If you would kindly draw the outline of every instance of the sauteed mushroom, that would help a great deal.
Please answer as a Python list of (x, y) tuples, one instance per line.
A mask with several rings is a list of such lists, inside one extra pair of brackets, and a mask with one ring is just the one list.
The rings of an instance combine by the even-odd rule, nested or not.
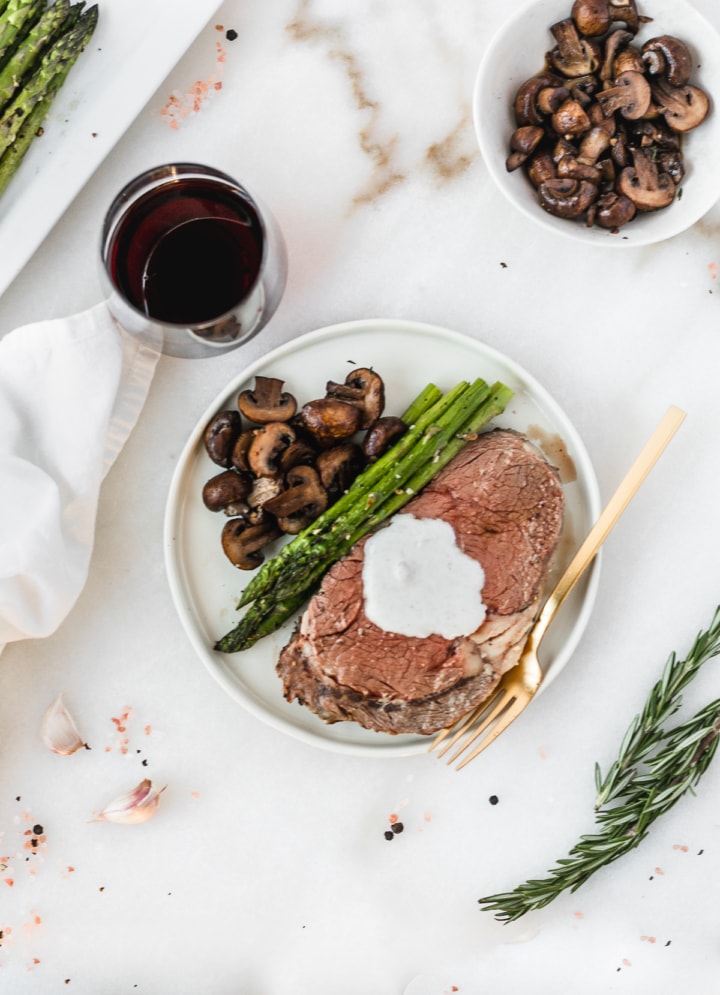
[(230, 561), (239, 569), (248, 570), (254, 569), (262, 563), (264, 559), (263, 549), (282, 534), (277, 525), (270, 521), (253, 525), (248, 523), (242, 518), (228, 520), (222, 531), (221, 542), (223, 550)]
[(283, 454), (295, 440), (296, 436), (294, 430), (287, 424), (280, 422), (272, 422), (262, 426), (255, 431), (247, 453), (247, 461), (250, 468), (257, 477), (274, 477), (280, 473), (280, 462)]
[(567, 99), (551, 117), (552, 128), (557, 134), (569, 139), (582, 135), (590, 129), (590, 120), (581, 103), (575, 99)]
[(254, 429), (249, 429), (240, 433), (233, 446), (231, 457), (231, 465), (242, 471), (249, 471), (250, 467), (248, 461), (248, 453), (255, 434)]
[[(209, 510), (222, 511), (229, 519), (222, 533), (222, 548), (234, 564), (243, 569), (253, 569), (263, 561), (263, 548), (283, 533), (296, 534), (316, 519), (319, 514), (349, 488), (358, 473), (384, 448), (392, 444), (405, 426), (400, 420), (382, 416), (385, 400), (383, 379), (370, 368), (360, 367), (351, 371), (343, 383), (326, 382), (326, 396), (308, 402), (298, 412), (295, 397), (284, 389), (283, 379), (256, 376), (254, 388), (240, 391), (237, 411), (225, 409), (212, 418), (203, 435), (208, 456), (226, 469), (205, 483), (202, 498)], [(363, 440), (352, 438), (366, 428)], [(244, 427), (244, 417), (250, 421), (250, 428)], [(292, 421), (278, 420), (281, 413)]]
[(333, 397), (325, 397), (306, 403), (299, 413), (298, 420), (301, 425), (317, 442), (321, 446), (326, 447), (353, 436), (361, 426), (362, 418), (361, 409), (348, 401)]
[(602, 227), (609, 229), (619, 229), (636, 215), (636, 205), (625, 195), (610, 191), (599, 198), (595, 206), (594, 221)]
[[(602, 81), (610, 81), (622, 71), (617, 68), (619, 55), (633, 39), (634, 35), (630, 31), (617, 30), (610, 34), (605, 44), (604, 59), (599, 75)], [(642, 72), (645, 66), (638, 52), (633, 59), (633, 65), (624, 67)]]
[(688, 48), (680, 39), (667, 35), (662, 35), (651, 39), (642, 46), (641, 53), (647, 68), (647, 72), (652, 76), (660, 75), (672, 86), (683, 86), (689, 82), (692, 66), (692, 57)]
[(555, 216), (572, 219), (581, 217), (596, 198), (598, 194), (597, 186), (585, 180), (578, 180), (570, 178), (559, 178), (544, 182), (538, 189), (540, 204), (547, 211)]
[(683, 133), (691, 130), (698, 126), (706, 117), (709, 110), (709, 101), (707, 95), (700, 89), (689, 84), (679, 87), (674, 87), (662, 80), (652, 84), (652, 94), (656, 104), (670, 127), (677, 132)]
[(620, 74), (615, 80), (613, 86), (598, 93), (597, 98), (607, 118), (618, 112), (625, 118), (629, 120), (636, 120), (640, 118), (648, 111), (651, 101), (651, 88), (645, 77), (641, 73), (633, 71), (627, 71)]
[(617, 186), (618, 192), (625, 195), (639, 211), (652, 211), (666, 206), (672, 202), (676, 193), (676, 187), (671, 177), (666, 173), (660, 173), (655, 163), (645, 150), (635, 149), (633, 153), (634, 166), (624, 168), (620, 175)]
[(566, 18), (551, 26), (550, 30), (556, 42), (556, 46), (551, 52), (549, 57), (552, 66), (564, 76), (574, 78), (592, 74), (597, 70), (601, 60), (600, 48), (597, 42), (589, 38), (580, 35), (576, 26), (571, 18)]
[(635, 0), (575, 0), (572, 7), (571, 16), (579, 31), (587, 36), (599, 36), (605, 34), (615, 21), (623, 21), (631, 31), (637, 32), (639, 25), (639, 18)]
[(241, 418), (239, 412), (235, 410), (225, 410), (218, 413), (210, 422), (204, 434), (204, 445), (209, 456), (216, 464), (228, 468), (232, 465), (232, 450), (236, 440), (240, 433), (242, 428)]
[(552, 115), (571, 95), (570, 89), (564, 85), (546, 86), (540, 90), (537, 96), (537, 107), (540, 113), (545, 116)]
[(362, 413), (358, 428), (366, 430), (383, 412), (385, 403), (384, 386), (382, 378), (370, 368), (358, 368), (349, 373), (342, 385), (331, 381), (326, 384), (326, 394), (328, 398), (336, 398), (347, 402), (355, 406)]
[(205, 505), (210, 511), (219, 511), (236, 502), (244, 501), (252, 489), (252, 482), (248, 475), (239, 473), (232, 469), (228, 469), (208, 480), (204, 486), (202, 494), (202, 498)]
[(322, 484), (330, 498), (334, 500), (346, 491), (356, 477), (364, 467), (365, 461), (362, 450), (356, 443), (346, 442), (325, 451), (318, 456), (315, 465)]
[(248, 505), (254, 512), (263, 511), (267, 502), (276, 497), (284, 490), (284, 482), (282, 477), (271, 477), (259, 477), (254, 480), (251, 492), (248, 496), (247, 501)]
[(527, 173), (528, 177), (534, 186), (537, 187), (546, 180), (556, 178), (556, 168), (554, 160), (551, 153), (545, 149), (541, 149), (532, 156), (527, 165)]
[(296, 466), (313, 464), (318, 457), (318, 450), (305, 439), (297, 439), (286, 448), (280, 458), (280, 471), (284, 473)]
[(311, 466), (298, 466), (289, 471), (286, 477), (287, 488), (280, 494), (264, 504), (265, 510), (276, 517), (278, 526), (284, 533), (296, 534), (309, 525), (324, 511), (328, 503), (327, 493), (320, 480), (318, 472)]
[(549, 87), (555, 87), (561, 85), (561, 79), (549, 73), (540, 73), (524, 82), (518, 90), (515, 98), (514, 107), (515, 118), (518, 125), (543, 125), (544, 117), (537, 104), (538, 97), (541, 91)]
[(363, 451), (370, 462), (374, 462), (402, 436), (407, 429), (406, 423), (396, 416), (385, 416), (377, 420), (369, 429), (363, 442)]
[(675, 189), (685, 175), (680, 136), (702, 123), (711, 108), (705, 91), (689, 82), (694, 61), (687, 44), (673, 36), (660, 33), (641, 44), (637, 36), (641, 23), (653, 20), (638, 13), (635, 0), (574, 0), (569, 17), (548, 26), (556, 45), (546, 56), (545, 68), (525, 80), (518, 90), (513, 104), (516, 127), (510, 139), (506, 167), (509, 172), (520, 168), (537, 191), (542, 208), (559, 217), (584, 220), (615, 232), (639, 213), (669, 205), (675, 198)]
[(534, 151), (544, 136), (542, 127), (531, 125), (520, 126), (514, 133), (510, 141), (511, 153), (507, 161), (507, 167), (509, 171), (520, 167)]
[(265, 424), (269, 422), (282, 422), (290, 420), (295, 414), (297, 407), (296, 401), (292, 394), (283, 391), (284, 381), (274, 378), (259, 376), (255, 378), (255, 386), (253, 390), (248, 389), (240, 393), (238, 400), (238, 406), (242, 414), (251, 421), (260, 424)]

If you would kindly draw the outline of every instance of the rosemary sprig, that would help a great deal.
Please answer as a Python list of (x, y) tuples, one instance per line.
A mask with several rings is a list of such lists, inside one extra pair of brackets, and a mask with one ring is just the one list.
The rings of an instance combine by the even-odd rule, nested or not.
[(711, 702), (688, 720), (669, 730), (664, 724), (681, 707), (683, 691), (705, 662), (720, 654), (720, 610), (718, 606), (707, 630), (699, 632), (685, 660), (679, 661), (673, 652), (668, 659), (661, 678), (652, 688), (642, 712), (634, 718), (624, 737), (616, 759), (604, 779), (597, 764), (595, 770), (596, 795), (595, 814), (598, 832), (582, 836), (565, 858), (559, 860), (544, 879), (530, 879), (510, 892), (492, 895), (478, 901), (484, 910), (494, 912), (497, 920), (508, 922), (516, 920), (530, 911), (544, 907), (566, 890), (575, 891), (596, 872), (634, 848), (646, 837), (653, 822), (672, 807), (688, 791), (692, 791), (714, 757), (720, 734), (720, 699)]
[(642, 712), (636, 716), (627, 731), (620, 748), (618, 758), (611, 766), (603, 781), (598, 764), (595, 769), (596, 796), (595, 809), (599, 810), (608, 802), (622, 795), (635, 776), (638, 765), (644, 761), (665, 736), (664, 724), (682, 705), (682, 692), (705, 663), (720, 652), (720, 607), (718, 607), (707, 630), (699, 633), (685, 660), (678, 661), (675, 652), (670, 654), (660, 679), (652, 688)]

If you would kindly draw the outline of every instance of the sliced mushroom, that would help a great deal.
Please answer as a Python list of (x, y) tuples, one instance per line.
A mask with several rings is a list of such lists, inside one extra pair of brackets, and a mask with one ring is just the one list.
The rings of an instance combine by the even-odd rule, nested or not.
[(626, 196), (635, 206), (638, 211), (653, 211), (667, 206), (675, 199), (676, 187), (670, 175), (659, 171), (654, 161), (644, 149), (633, 149), (634, 166), (623, 169), (618, 179), (617, 192)]
[(556, 167), (552, 155), (549, 151), (543, 149), (536, 152), (526, 164), (527, 174), (532, 184), (536, 187), (546, 180), (556, 178)]
[(584, 135), (578, 150), (578, 161), (585, 165), (594, 166), (610, 146), (611, 137), (608, 133), (606, 129), (600, 126), (596, 126)]
[(540, 73), (525, 81), (517, 91), (514, 103), (514, 110), (516, 122), (519, 126), (526, 125), (543, 125), (543, 116), (537, 105), (537, 99), (540, 92), (547, 88), (559, 85), (561, 81), (558, 77), (548, 73)]
[(559, 162), (557, 166), (557, 176), (563, 178), (572, 178), (580, 180), (585, 180), (599, 187), (602, 178), (602, 172), (600, 168), (594, 165), (581, 162), (577, 156), (565, 156)]
[(595, 206), (594, 219), (595, 223), (606, 229), (617, 230), (632, 220), (636, 213), (636, 208), (634, 204), (627, 196), (612, 191), (600, 196)]
[(329, 380), (326, 386), (326, 397), (340, 399), (356, 406), (361, 413), (360, 429), (368, 428), (374, 421), (382, 415), (385, 404), (384, 384), (382, 378), (375, 372), (368, 368), (357, 368), (347, 375), (343, 385)]
[(566, 81), (566, 86), (570, 93), (570, 98), (578, 101), (583, 107), (587, 108), (591, 105), (594, 95), (600, 87), (600, 82), (595, 74), (587, 74), (582, 76), (572, 79)]
[(676, 186), (682, 181), (685, 175), (685, 169), (683, 159), (679, 150), (668, 149), (659, 152), (656, 159), (657, 165), (659, 170), (666, 173), (671, 176)]
[(617, 123), (615, 117), (605, 117), (599, 102), (594, 102), (588, 110), (588, 114), (592, 126), (591, 131), (597, 128), (601, 128), (611, 139), (617, 131)]
[(648, 40), (642, 47), (641, 52), (648, 73), (652, 76), (663, 76), (671, 86), (683, 86), (688, 83), (692, 69), (692, 56), (686, 44), (677, 38), (667, 35), (661, 35)]
[(304, 439), (297, 439), (290, 444), (280, 457), (280, 469), (283, 474), (294, 467), (300, 465), (308, 465), (313, 463), (318, 455), (317, 449)]
[(285, 533), (296, 534), (309, 525), (324, 511), (328, 503), (327, 493), (322, 485), (318, 472), (311, 466), (298, 466), (289, 471), (286, 477), (286, 489), (279, 495), (264, 504), (264, 509), (276, 517), (279, 528)]
[(506, 160), (506, 167), (508, 171), (512, 171), (523, 165), (528, 158), (534, 151), (544, 136), (544, 131), (540, 126), (530, 125), (518, 127), (510, 138), (511, 153)]
[(248, 462), (248, 452), (255, 434), (255, 430), (249, 429), (240, 433), (234, 444), (231, 455), (231, 465), (242, 471), (249, 471), (250, 469)]
[(242, 429), (242, 424), (239, 412), (235, 410), (224, 410), (216, 414), (207, 427), (204, 434), (204, 443), (206, 451), (210, 459), (218, 465), (228, 468), (232, 465), (232, 450), (236, 440)]
[(705, 118), (709, 110), (709, 101), (707, 95), (699, 88), (688, 84), (681, 87), (672, 87), (667, 82), (660, 80), (652, 84), (652, 92), (653, 98), (669, 126), (675, 131), (682, 133), (689, 131), (698, 126)]
[(611, 157), (613, 162), (620, 168), (624, 168), (632, 164), (631, 149), (626, 130), (622, 129), (611, 139)]
[(634, 124), (632, 131), (632, 137), (634, 144), (644, 147), (654, 146), (658, 148), (680, 150), (681, 140), (679, 134), (670, 129), (663, 120), (650, 120), (642, 119)]
[(553, 162), (557, 165), (561, 159), (567, 156), (575, 156), (577, 151), (575, 145), (565, 138), (561, 138), (555, 145), (552, 151)]
[(646, 72), (646, 67), (640, 51), (636, 47), (629, 45), (618, 52), (614, 62), (612, 77), (626, 71)]
[(401, 418), (393, 416), (387, 416), (377, 420), (367, 432), (363, 441), (363, 452), (370, 462), (374, 462), (390, 448), (407, 430), (407, 426)]
[(348, 402), (337, 398), (327, 397), (308, 402), (299, 413), (299, 422), (321, 447), (327, 447), (349, 438), (359, 430), (362, 419), (362, 413), (359, 408)]
[(217, 512), (236, 502), (244, 501), (252, 490), (252, 481), (248, 475), (240, 473), (232, 469), (228, 469), (216, 475), (205, 483), (202, 493), (202, 500), (209, 511)]
[(563, 85), (543, 87), (538, 93), (536, 103), (538, 109), (543, 116), (551, 116), (562, 104), (566, 100), (571, 96), (568, 87)]
[(270, 422), (284, 422), (289, 420), (296, 414), (297, 404), (292, 394), (283, 391), (284, 381), (276, 378), (257, 376), (255, 380), (255, 386), (253, 390), (248, 389), (241, 392), (238, 398), (238, 406), (242, 414), (251, 421), (261, 425)]
[[(632, 42), (634, 36), (631, 32), (622, 30), (617, 30), (612, 32), (605, 41), (605, 45), (603, 63), (599, 73), (600, 79), (604, 81), (609, 81), (619, 74), (615, 67), (616, 67), (619, 54), (626, 46)], [(638, 71), (642, 72), (645, 68), (641, 58), (639, 58), (640, 67)], [(632, 68), (637, 68), (634, 59)]]
[(279, 474), (282, 455), (295, 440), (296, 436), (294, 431), (289, 425), (279, 422), (271, 422), (255, 430), (247, 455), (247, 461), (250, 468), (257, 477), (273, 477)]
[(601, 54), (599, 45), (592, 39), (585, 37), (581, 37), (572, 18), (566, 18), (552, 25), (550, 30), (556, 42), (556, 47), (550, 52), (549, 56), (552, 66), (566, 77), (571, 78), (579, 77), (595, 73), (601, 61)]
[(247, 498), (247, 503), (254, 513), (263, 508), (266, 503), (280, 494), (284, 489), (284, 479), (281, 477), (258, 477), (253, 483), (252, 489)]
[(572, 7), (571, 15), (579, 31), (583, 34), (590, 36), (599, 36), (606, 33), (614, 21), (623, 21), (631, 31), (637, 32), (639, 25), (639, 20), (635, 0), (575, 0)]
[(615, 165), (612, 159), (606, 156), (601, 159), (598, 164), (601, 174), (600, 188), (601, 192), (606, 192), (614, 188), (617, 173)]
[(615, 80), (613, 86), (598, 93), (597, 98), (606, 117), (610, 116), (619, 111), (622, 116), (629, 120), (635, 120), (642, 117), (647, 111), (650, 105), (652, 97), (650, 86), (643, 74), (633, 71), (627, 71), (619, 75)]
[(264, 559), (263, 549), (270, 543), (281, 536), (281, 531), (275, 523), (269, 520), (255, 525), (249, 524), (242, 518), (228, 520), (222, 530), (221, 539), (222, 548), (229, 560), (239, 569), (248, 570), (254, 569), (260, 565)]
[(598, 196), (598, 187), (588, 181), (569, 178), (559, 178), (544, 182), (538, 189), (540, 203), (544, 210), (556, 216), (564, 218), (577, 218), (584, 214), (587, 209)]
[(315, 465), (322, 484), (330, 500), (335, 500), (346, 491), (365, 466), (365, 460), (362, 449), (355, 443), (347, 442), (333, 447), (325, 451), (318, 456)]
[(567, 138), (575, 138), (589, 130), (591, 126), (589, 118), (581, 103), (574, 99), (567, 99), (552, 116), (552, 127), (556, 133)]

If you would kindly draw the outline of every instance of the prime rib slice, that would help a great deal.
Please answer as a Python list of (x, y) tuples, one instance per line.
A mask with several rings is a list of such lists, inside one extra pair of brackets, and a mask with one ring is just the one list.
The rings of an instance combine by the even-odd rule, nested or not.
[(511, 430), (496, 429), (467, 444), (458, 456), (402, 511), (418, 518), (442, 518), (453, 526), (460, 549), (481, 563), (486, 576), (482, 596), (488, 614), (474, 634), (449, 640), (435, 635), (422, 639), (384, 631), (368, 620), (364, 612), (362, 566), (366, 537), (329, 570), (280, 656), (277, 667), (287, 701), (298, 700), (328, 723), (352, 720), (369, 729), (389, 733), (429, 734), (449, 725), (489, 695), (503, 673), (517, 662), (536, 611), (562, 527), (565, 498), (557, 471), (525, 437)]

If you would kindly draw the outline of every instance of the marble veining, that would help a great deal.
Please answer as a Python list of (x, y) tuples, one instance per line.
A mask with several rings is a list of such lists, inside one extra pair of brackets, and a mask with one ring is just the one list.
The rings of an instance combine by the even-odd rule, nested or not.
[[(426, 119), (421, 105), (419, 114), (406, 114), (407, 106), (398, 107), (396, 89), (387, 85), (384, 61), (397, 62), (401, 70), (389, 73), (391, 85), (395, 83), (398, 75), (405, 77), (407, 90), (414, 90), (417, 81), (422, 79), (429, 48), (446, 69), (452, 70), (468, 59), (468, 44), (463, 49), (442, 30), (437, 5), (432, 3), (421, 4), (411, 32), (406, 17), (394, 20), (386, 15), (385, 9), (374, 5), (370, 16), (362, 16), (375, 26), (367, 30), (358, 30), (359, 14), (332, 21), (325, 18), (314, 0), (301, 0), (285, 29), (293, 42), (313, 46), (340, 69), (350, 95), (353, 113), (358, 117), (357, 142), (371, 169), (369, 180), (351, 199), (354, 207), (372, 203), (419, 171), (427, 170), (437, 184), (447, 183), (463, 173), (478, 156), (472, 129), (469, 89), (460, 85), (464, 73), (459, 72), (456, 97), (437, 119)], [(423, 105), (425, 96), (420, 82), (418, 100)]]

